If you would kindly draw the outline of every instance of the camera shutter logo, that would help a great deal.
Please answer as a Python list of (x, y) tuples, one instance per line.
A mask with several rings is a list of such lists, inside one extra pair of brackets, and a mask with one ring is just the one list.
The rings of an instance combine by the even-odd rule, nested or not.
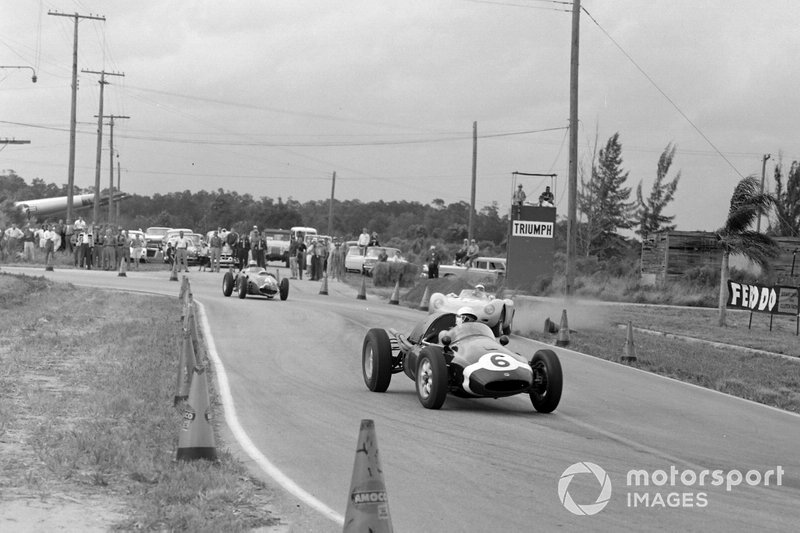
[[(567, 510), (576, 515), (589, 516), (594, 515), (603, 510), (610, 500), (612, 489), (610, 478), (603, 468), (591, 462), (580, 462), (571, 465), (563, 472), (558, 484), (558, 494), (561, 502)], [(602, 488), (594, 504), (582, 504), (575, 503), (568, 491), (569, 485), (576, 474), (593, 474)]]

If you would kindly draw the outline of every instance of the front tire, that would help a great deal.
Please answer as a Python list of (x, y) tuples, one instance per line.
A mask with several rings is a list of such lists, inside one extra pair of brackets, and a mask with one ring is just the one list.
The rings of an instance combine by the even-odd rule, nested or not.
[(289, 279), (284, 277), (280, 282), (279, 286), (279, 290), (280, 300), (284, 301), (288, 298), (289, 290)]
[(443, 404), (447, 395), (447, 366), (441, 350), (429, 346), (422, 349), (419, 356), (415, 381), (418, 398), (421, 404), (428, 409), (439, 409)]
[(385, 392), (390, 384), (392, 373), (392, 352), (390, 339), (386, 331), (378, 328), (374, 328), (369, 330), (364, 340), (362, 351), (362, 372), (365, 384), (370, 391), (377, 392)]
[(238, 295), (239, 299), (245, 299), (247, 292), (248, 280), (243, 276), (239, 276), (238, 281)]
[(233, 276), (231, 272), (226, 272), (223, 277), (222, 286), (222, 291), (224, 296), (227, 297), (231, 296), (234, 286), (234, 281)]
[(536, 411), (543, 413), (549, 413), (555, 410), (559, 403), (562, 394), (563, 378), (562, 370), (559, 359), (552, 350), (545, 349), (535, 352), (530, 364), (533, 372), (533, 384), (529, 393), (532, 404)]
[(492, 332), (495, 337), (500, 337), (503, 332), (503, 325), (505, 321), (506, 312), (504, 307), (503, 309), (497, 323), (491, 328)]

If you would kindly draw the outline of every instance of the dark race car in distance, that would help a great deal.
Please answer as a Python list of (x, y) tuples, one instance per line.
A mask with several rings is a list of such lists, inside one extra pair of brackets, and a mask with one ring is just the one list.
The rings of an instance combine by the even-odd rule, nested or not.
[(449, 393), (464, 398), (498, 398), (527, 393), (536, 411), (548, 413), (556, 409), (561, 397), (563, 378), (559, 359), (553, 351), (546, 349), (537, 351), (528, 358), (506, 348), (508, 337), (504, 335), (497, 339), (487, 325), (479, 322), (456, 323), (456, 315), (452, 313), (439, 313), (428, 317), (416, 325), (407, 336), (390, 329), (373, 328), (368, 331), (362, 347), (362, 374), (368, 389), (374, 392), (386, 392), (393, 374), (403, 372), (415, 382), (418, 399), (425, 408), (440, 409)]
[(222, 284), (222, 291), (224, 296), (229, 297), (235, 290), (240, 299), (244, 299), (248, 295), (254, 295), (263, 296), (269, 299), (273, 299), (277, 294), (281, 300), (287, 300), (289, 291), (289, 279), (284, 277), (279, 282), (276, 277), (263, 268), (256, 265), (250, 265), (245, 269), (238, 272), (233, 272), (229, 271), (224, 274)]

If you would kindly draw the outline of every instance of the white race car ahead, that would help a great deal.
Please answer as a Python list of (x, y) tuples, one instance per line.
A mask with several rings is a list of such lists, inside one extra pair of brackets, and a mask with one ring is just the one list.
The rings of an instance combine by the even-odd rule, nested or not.
[(458, 313), (463, 307), (469, 307), (478, 322), (488, 325), (496, 337), (510, 333), (515, 310), (513, 300), (497, 298), (492, 294), (486, 292), (484, 286), (479, 284), (473, 289), (464, 289), (457, 295), (453, 293), (446, 294), (440, 293), (432, 294), (429, 301), (429, 313), (439, 313), (443, 312)]

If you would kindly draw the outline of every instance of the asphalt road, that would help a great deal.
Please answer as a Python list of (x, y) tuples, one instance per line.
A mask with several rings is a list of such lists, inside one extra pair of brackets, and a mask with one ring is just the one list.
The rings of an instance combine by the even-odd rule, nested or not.
[[(795, 531), (800, 519), (800, 420), (798, 416), (563, 349), (556, 349), (564, 370), (564, 391), (559, 409), (547, 416), (534, 412), (527, 395), (497, 400), (468, 400), (449, 397), (441, 411), (424, 410), (417, 400), (413, 383), (402, 374), (395, 375), (386, 394), (369, 393), (361, 378), (360, 355), (364, 335), (371, 326), (408, 330), (423, 314), (373, 298), (358, 300), (350, 287), (332, 281), (328, 296), (319, 295), (319, 282), (293, 282), (287, 302), (222, 297), (220, 274), (190, 272), (192, 294), (202, 305), (215, 346), (226, 373), (239, 422), (254, 446), (289, 480), (334, 513), (319, 513), (308, 502), (286, 495), (282, 508), (301, 531), (341, 531), (340, 518), (345, 514), (360, 419), (374, 419), (393, 526), (396, 531), (433, 532), (530, 531), (559, 528), (569, 530)], [(559, 481), (568, 466), (591, 461), (608, 474), (612, 489), (606, 506), (594, 515), (579, 516), (566, 509), (559, 498)], [(179, 283), (168, 281), (168, 273), (129, 273), (126, 279), (107, 272), (65, 271), (46, 273), (50, 277), (83, 285), (159, 292), (177, 296)], [(601, 494), (601, 481), (590, 473), (580, 473), (560, 484), (579, 510), (592, 511)], [(529, 355), (544, 345), (512, 336), (511, 348)], [(650, 486), (634, 486), (631, 470), (650, 476)]]

